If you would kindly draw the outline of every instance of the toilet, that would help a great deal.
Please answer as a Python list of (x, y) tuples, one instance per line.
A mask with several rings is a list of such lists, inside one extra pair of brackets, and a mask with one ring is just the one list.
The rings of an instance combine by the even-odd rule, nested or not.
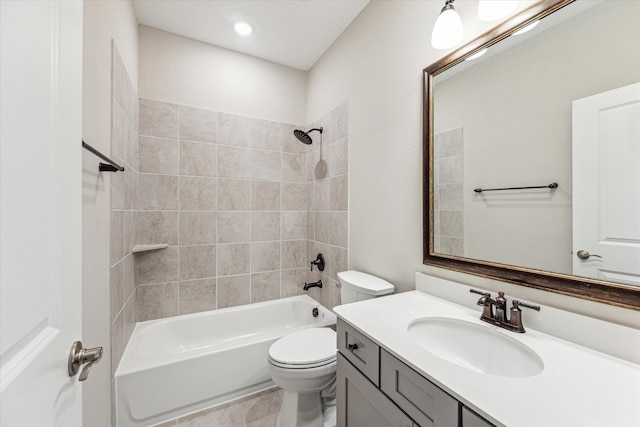
[[(283, 400), (277, 421), (277, 427), (335, 427), (336, 345), (336, 333), (332, 328), (308, 328), (286, 335), (270, 346), (268, 362), (270, 373), (274, 383), (283, 389)], [(395, 290), (393, 285), (383, 279), (357, 271), (345, 271), (337, 274), (341, 291), (341, 303), (346, 304), (390, 294)]]

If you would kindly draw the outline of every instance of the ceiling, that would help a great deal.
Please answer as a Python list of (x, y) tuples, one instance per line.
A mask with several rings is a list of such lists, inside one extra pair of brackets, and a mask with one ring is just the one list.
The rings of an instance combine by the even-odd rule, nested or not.
[[(368, 3), (369, 0), (240, 0), (233, 1), (221, 0), (133, 0), (134, 9), (139, 23), (186, 37), (243, 53), (307, 72)], [(246, 20), (254, 26), (254, 33), (248, 36), (241, 36), (233, 30), (231, 23), (238, 19)]]

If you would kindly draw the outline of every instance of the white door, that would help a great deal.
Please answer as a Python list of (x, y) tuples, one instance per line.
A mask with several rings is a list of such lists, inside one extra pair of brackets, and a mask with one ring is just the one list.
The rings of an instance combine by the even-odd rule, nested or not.
[(573, 274), (640, 286), (640, 83), (574, 101), (573, 108)]
[(82, 1), (14, 1), (0, 0), (0, 316), (0, 424), (4, 427), (80, 426), (82, 421), (82, 389), (77, 376), (70, 378), (67, 368), (70, 347), (81, 335), (81, 159), (82, 67)]

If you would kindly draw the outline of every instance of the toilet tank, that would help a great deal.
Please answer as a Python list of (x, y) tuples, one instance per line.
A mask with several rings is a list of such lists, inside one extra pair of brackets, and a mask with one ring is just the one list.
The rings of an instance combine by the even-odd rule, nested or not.
[(394, 291), (394, 286), (390, 283), (378, 277), (365, 273), (357, 271), (346, 271), (337, 273), (341, 289), (341, 303), (345, 304), (369, 299), (390, 294)]

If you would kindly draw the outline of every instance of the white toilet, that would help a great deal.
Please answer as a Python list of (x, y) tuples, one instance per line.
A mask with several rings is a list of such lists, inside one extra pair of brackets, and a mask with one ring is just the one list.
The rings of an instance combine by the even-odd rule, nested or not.
[[(272, 379), (284, 392), (283, 401), (277, 422), (277, 427), (335, 427), (335, 392), (336, 356), (336, 334), (332, 328), (308, 328), (286, 335), (274, 343), (269, 350), (269, 368)], [(364, 300), (393, 293), (394, 286), (382, 279), (365, 273), (354, 271), (345, 271), (337, 274), (341, 288), (341, 303), (345, 304)]]

